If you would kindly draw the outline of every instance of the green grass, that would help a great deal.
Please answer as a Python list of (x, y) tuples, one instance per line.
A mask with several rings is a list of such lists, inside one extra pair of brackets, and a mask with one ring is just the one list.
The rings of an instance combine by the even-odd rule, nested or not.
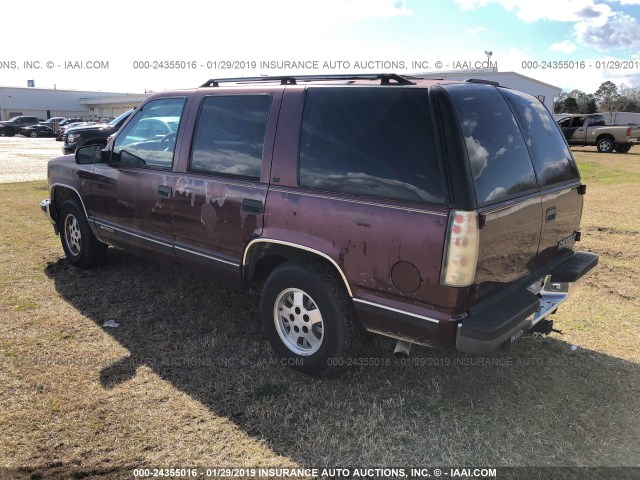
[[(410, 362), (401, 363), (391, 356), (393, 341), (378, 336), (360, 354), (374, 366), (350, 366), (333, 379), (313, 379), (297, 374), (275, 360), (260, 330), (256, 300), (112, 249), (106, 266), (84, 272), (72, 267), (65, 261), (59, 241), (37, 207), (44, 194), (41, 182), (1, 185), (0, 190), (0, 319), (0, 467), (23, 468), (24, 478), (78, 477), (130, 478), (134, 466), (377, 466), (420, 465), (551, 466), (555, 465), (640, 466), (640, 401), (640, 286), (640, 242), (628, 233), (640, 231), (639, 187), (633, 175), (613, 175), (606, 169), (607, 156), (594, 158), (579, 152), (575, 155), (590, 186), (585, 202), (581, 248), (601, 254), (597, 271), (580, 285), (554, 318), (563, 335), (519, 340), (510, 351), (478, 356), (414, 346)], [(109, 319), (121, 323), (115, 330), (101, 327)]]
[(636, 184), (640, 183), (640, 174), (605, 164), (606, 163), (586, 160), (580, 160), (578, 163), (581, 176), (584, 181), (589, 182), (594, 182), (605, 185), (628, 184)]

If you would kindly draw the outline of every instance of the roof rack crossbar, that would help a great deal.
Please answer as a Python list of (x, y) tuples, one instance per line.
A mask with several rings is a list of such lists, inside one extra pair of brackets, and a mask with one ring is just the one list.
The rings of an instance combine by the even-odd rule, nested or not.
[(299, 82), (306, 82), (326, 80), (330, 81), (333, 80), (380, 80), (381, 85), (414, 85), (415, 83), (408, 79), (413, 77), (401, 76), (397, 74), (333, 74), (329, 75), (304, 75), (282, 76), (270, 76), (248, 77), (225, 78), (211, 79), (204, 83), (200, 88), (213, 87), (217, 87), (222, 83), (235, 83), (244, 84), (260, 82), (274, 82), (279, 81), (281, 85), (295, 85)]

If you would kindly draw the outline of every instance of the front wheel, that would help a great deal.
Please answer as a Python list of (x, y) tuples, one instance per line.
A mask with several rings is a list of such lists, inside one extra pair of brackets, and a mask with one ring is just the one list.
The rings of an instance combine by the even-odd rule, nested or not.
[(7, 137), (13, 137), (15, 134), (14, 128), (8, 127), (4, 129), (4, 135)]
[(615, 148), (616, 152), (621, 153), (628, 153), (630, 150), (632, 146), (631, 144), (618, 144)]
[(73, 265), (84, 269), (95, 267), (105, 262), (107, 253), (108, 246), (97, 239), (91, 230), (83, 210), (77, 201), (73, 200), (65, 202), (60, 212), (58, 225), (63, 249), (68, 260)]
[(306, 374), (317, 376), (328, 375), (344, 364), (346, 356), (354, 351), (358, 341), (359, 327), (352, 304), (345, 290), (344, 286), (329, 266), (313, 262), (295, 262), (291, 261), (282, 265), (272, 272), (265, 283), (262, 293), (261, 304), (261, 314), (264, 333), (277, 356), (287, 365)]
[(609, 138), (605, 137), (600, 139), (599, 139), (597, 143), (597, 148), (598, 152), (603, 153), (610, 153), (613, 151), (615, 146), (614, 141)]
[(31, 138), (35, 138), (38, 137), (38, 132), (34, 130), (30, 132), (29, 131), (29, 135)]

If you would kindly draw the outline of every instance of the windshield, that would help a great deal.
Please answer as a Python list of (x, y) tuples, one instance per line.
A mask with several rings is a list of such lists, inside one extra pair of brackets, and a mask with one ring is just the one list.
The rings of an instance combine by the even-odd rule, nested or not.
[(134, 110), (130, 110), (122, 114), (110, 122), (108, 124), (112, 126), (115, 126), (120, 122), (130, 115), (133, 111)]

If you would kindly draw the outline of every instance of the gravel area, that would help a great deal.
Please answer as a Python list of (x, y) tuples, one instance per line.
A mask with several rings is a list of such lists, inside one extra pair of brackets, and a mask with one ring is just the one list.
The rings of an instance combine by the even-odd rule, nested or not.
[(8, 183), (39, 180), (46, 180), (47, 170), (47, 162), (51, 159), (62, 155), (62, 142), (58, 142), (53, 138), (28, 138), (20, 136), (13, 137), (0, 137), (0, 183)]

